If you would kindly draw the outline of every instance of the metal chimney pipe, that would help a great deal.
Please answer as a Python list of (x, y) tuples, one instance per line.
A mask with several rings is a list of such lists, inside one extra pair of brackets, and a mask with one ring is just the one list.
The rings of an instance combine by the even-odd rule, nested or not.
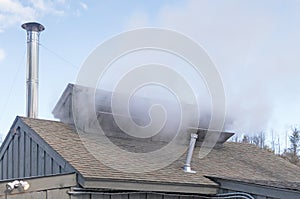
[(27, 117), (34, 118), (38, 117), (38, 87), (39, 65), (39, 36), (40, 32), (44, 30), (44, 26), (38, 23), (34, 22), (23, 23), (22, 28), (27, 31), (27, 62), (26, 83), (26, 105), (27, 103), (26, 109)]

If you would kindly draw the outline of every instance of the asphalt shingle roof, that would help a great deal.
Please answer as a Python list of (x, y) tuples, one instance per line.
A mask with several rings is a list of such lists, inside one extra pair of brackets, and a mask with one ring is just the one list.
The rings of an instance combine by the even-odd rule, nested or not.
[[(94, 157), (84, 146), (75, 129), (70, 125), (55, 121), (36, 119), (22, 117), (20, 119), (32, 129), (46, 142), (69, 163), (85, 178), (102, 179), (107, 179), (141, 181), (167, 183), (180, 183), (209, 185), (217, 185), (212, 181), (204, 176), (212, 176), (227, 179), (233, 179), (251, 182), (272, 182), (275, 184), (280, 182), (280, 186), (290, 187), (291, 184), (300, 184), (300, 168), (279, 157), (272, 153), (249, 144), (226, 142), (220, 147), (213, 149), (207, 156), (202, 159), (197, 158), (200, 147), (199, 145), (196, 146), (192, 161), (192, 169), (198, 172), (193, 174), (183, 172), (182, 167), (185, 161), (186, 153), (181, 157), (170, 165), (162, 169), (155, 171), (143, 173), (126, 173), (115, 170), (106, 166)], [(120, 138), (113, 138), (116, 143), (124, 144), (127, 141)]]

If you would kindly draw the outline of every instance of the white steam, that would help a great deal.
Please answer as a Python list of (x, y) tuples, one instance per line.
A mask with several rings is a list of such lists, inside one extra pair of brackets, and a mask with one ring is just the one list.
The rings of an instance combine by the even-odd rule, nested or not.
[[(285, 4), (286, 11), (277, 9), (282, 6), (280, 2), (268, 1), (219, 1), (209, 0), (205, 1), (191, 0), (185, 2), (162, 7), (154, 18), (143, 14), (148, 20), (144, 24), (132, 23), (137, 20), (135, 12), (127, 24), (135, 24), (127, 28), (153, 25), (178, 31), (189, 36), (203, 46), (216, 64), (223, 78), (227, 102), (227, 128), (240, 133), (255, 133), (268, 128), (279, 128), (285, 125), (297, 123), (300, 117), (299, 106), (300, 95), (299, 60), (299, 40), (300, 28), (297, 23), (300, 19), (300, 15), (298, 11), (299, 3), (295, 1)], [(203, 108), (210, 107), (210, 101), (205, 99), (204, 103), (200, 99)], [(202, 87), (196, 92), (201, 94)], [(180, 71), (185, 74), (185, 69)]]

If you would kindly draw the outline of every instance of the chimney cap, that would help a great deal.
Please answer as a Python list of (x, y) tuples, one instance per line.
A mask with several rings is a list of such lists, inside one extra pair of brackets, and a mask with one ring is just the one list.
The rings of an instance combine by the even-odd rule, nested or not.
[(22, 24), (22, 25), (21, 27), (26, 30), (29, 31), (33, 31), (40, 32), (44, 30), (45, 28), (42, 24), (35, 22), (29, 22)]

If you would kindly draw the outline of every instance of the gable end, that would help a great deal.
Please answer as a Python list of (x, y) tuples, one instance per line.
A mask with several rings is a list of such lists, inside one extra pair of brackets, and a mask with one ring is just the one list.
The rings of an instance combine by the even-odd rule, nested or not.
[(0, 149), (0, 180), (29, 177), (43, 176), (47, 176), (57, 174), (64, 174), (74, 172), (76, 170), (55, 151), (37, 134), (30, 128), (18, 117), (17, 117), (9, 132), (4, 141)]

